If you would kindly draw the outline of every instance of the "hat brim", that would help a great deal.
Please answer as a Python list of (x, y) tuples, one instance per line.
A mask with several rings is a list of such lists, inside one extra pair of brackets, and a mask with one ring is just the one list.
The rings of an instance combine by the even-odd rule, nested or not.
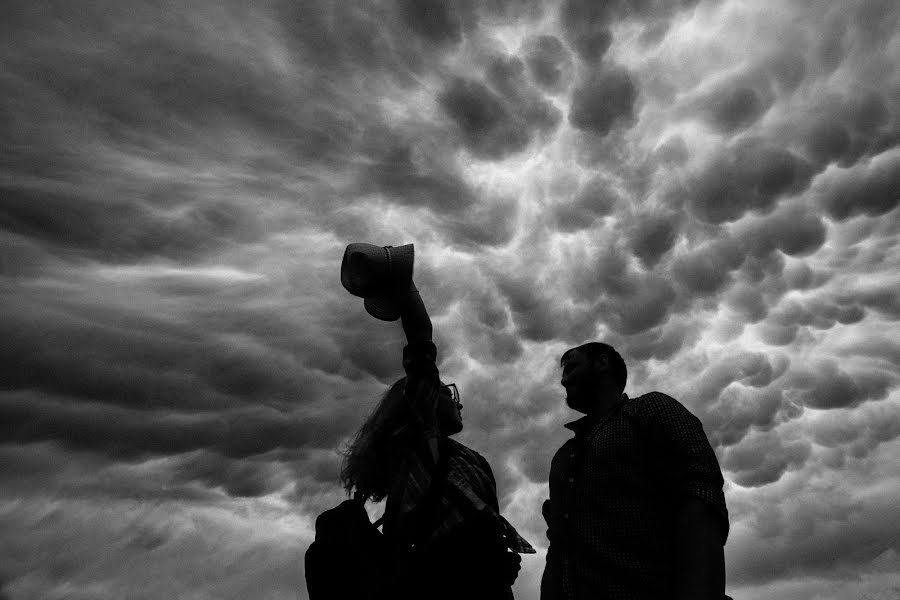
[(400, 316), (400, 307), (397, 300), (388, 296), (374, 296), (365, 298), (364, 303), (365, 310), (372, 316), (383, 321), (396, 321)]

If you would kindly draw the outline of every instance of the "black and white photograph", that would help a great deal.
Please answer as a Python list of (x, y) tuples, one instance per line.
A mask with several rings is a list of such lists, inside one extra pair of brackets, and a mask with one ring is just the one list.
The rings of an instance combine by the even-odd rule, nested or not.
[(886, 0), (5, 0), (0, 11), (0, 600), (664, 600), (900, 600), (900, 1)]

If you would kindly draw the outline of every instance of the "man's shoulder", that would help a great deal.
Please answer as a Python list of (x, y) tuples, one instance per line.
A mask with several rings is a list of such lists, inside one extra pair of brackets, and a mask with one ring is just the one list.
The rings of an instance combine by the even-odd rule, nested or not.
[(557, 457), (561, 457), (570, 453), (573, 451), (573, 447), (575, 444), (575, 438), (573, 437), (564, 442), (556, 451), (553, 456), (553, 460), (556, 460)]
[(652, 391), (639, 396), (630, 398), (624, 405), (634, 411), (650, 411), (662, 409), (676, 405), (683, 406), (680, 402), (670, 395), (657, 391)]
[(653, 391), (631, 399), (626, 402), (623, 410), (627, 415), (644, 419), (655, 420), (678, 416), (684, 418), (695, 417), (691, 411), (680, 402), (667, 394), (657, 391)]

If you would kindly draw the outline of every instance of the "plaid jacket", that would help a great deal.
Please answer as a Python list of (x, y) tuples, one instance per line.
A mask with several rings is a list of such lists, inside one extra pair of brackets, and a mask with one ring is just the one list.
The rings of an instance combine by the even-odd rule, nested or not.
[(606, 415), (587, 416), (566, 425), (576, 435), (562, 446), (551, 462), (548, 520), (550, 544), (542, 590), (542, 600), (573, 600), (601, 598), (608, 600), (650, 600), (671, 595), (673, 555), (677, 550), (675, 535), (675, 510), (682, 499), (689, 496), (702, 500), (718, 516), (727, 537), (728, 523), (721, 470), (699, 420), (675, 399), (656, 391), (630, 400), (623, 394), (622, 401)]
[[(439, 397), (440, 381), (435, 361), (436, 349), (432, 342), (419, 342), (405, 346), (403, 363), (407, 378), (404, 396), (410, 407), (412, 417), (409, 422), (395, 432), (398, 447), (404, 449), (398, 459), (398, 476), (388, 497), (385, 518), (385, 533), (405, 544), (432, 543), (452, 532), (477, 514), (491, 524), (510, 550), (519, 553), (535, 553), (534, 549), (499, 512), (495, 480), (488, 462), (475, 451), (449, 438), (441, 439), (436, 424), (423, 416), (432, 414)], [(429, 509), (436, 518), (429, 520), (429, 531), (422, 531), (422, 516), (417, 510), (427, 498), (431, 486), (441, 486), (432, 492), (435, 501)], [(446, 481), (440, 481), (444, 476), (439, 470), (446, 471)]]

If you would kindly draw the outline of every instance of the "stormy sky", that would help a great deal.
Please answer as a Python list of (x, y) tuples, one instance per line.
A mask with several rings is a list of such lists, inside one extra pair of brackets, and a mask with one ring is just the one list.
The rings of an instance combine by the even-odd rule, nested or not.
[(0, 25), (0, 599), (189, 598), (306, 598), (302, 560), (317, 514), (344, 499), (338, 480), (342, 448), (389, 384), (401, 375), (401, 327), (371, 319), (338, 282), (342, 250), (350, 241), (416, 245), (415, 279), (434, 320), (442, 377), (461, 389), (465, 429), (457, 438), (485, 455), (495, 471), (503, 513), (539, 551), (524, 560), (515, 596), (535, 600), (547, 542), (540, 512), (552, 453), (569, 435), (557, 359), (564, 349), (602, 339), (618, 347), (629, 365), (629, 395), (658, 390), (676, 397), (700, 417), (723, 468), (732, 529), (726, 548), (729, 593), (737, 599), (885, 600), (900, 597), (900, 209), (900, 5), (893, 0), (509, 0), (38, 2), (11, 0)]

